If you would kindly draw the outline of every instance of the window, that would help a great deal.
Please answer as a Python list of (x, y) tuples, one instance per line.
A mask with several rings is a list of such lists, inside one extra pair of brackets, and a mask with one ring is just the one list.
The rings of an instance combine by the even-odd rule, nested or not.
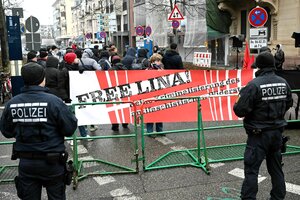
[(123, 4), (123, 11), (127, 10), (127, 1), (124, 1)]
[(246, 10), (242, 10), (241, 13), (241, 25), (240, 23), (241, 27), (241, 32), (240, 30), (241, 34), (243, 34), (246, 38), (247, 34), (247, 25), (248, 21), (247, 16), (247, 12)]
[(123, 18), (123, 25), (124, 31), (128, 31), (128, 15), (124, 15)]

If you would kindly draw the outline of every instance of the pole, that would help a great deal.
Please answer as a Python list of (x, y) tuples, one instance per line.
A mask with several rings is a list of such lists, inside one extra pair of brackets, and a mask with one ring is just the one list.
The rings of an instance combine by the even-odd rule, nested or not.
[(32, 50), (34, 50), (34, 46), (33, 35), (34, 34), (33, 31), (33, 26), (32, 15), (30, 18), (31, 32), (32, 30), (31, 34), (32, 48)]
[(15, 76), (19, 76), (19, 69), (18, 64), (18, 60), (16, 60), (14, 61), (15, 69)]

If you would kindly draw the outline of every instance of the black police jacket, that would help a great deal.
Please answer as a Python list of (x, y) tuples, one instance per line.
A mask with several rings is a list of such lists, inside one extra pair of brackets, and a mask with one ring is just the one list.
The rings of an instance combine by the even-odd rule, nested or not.
[(278, 76), (274, 73), (274, 69), (269, 68), (265, 68), (256, 72), (257, 77), (248, 83), (245, 87), (241, 89), (238, 99), (233, 108), (235, 113), (238, 117), (244, 117), (244, 127), (251, 129), (273, 129), (285, 126), (287, 123), (284, 117), (285, 113), (292, 105), (291, 89), (286, 80)]
[(36, 86), (25, 86), (21, 91), (21, 93), (9, 101), (7, 102), (0, 121), (0, 129), (3, 135), (8, 138), (16, 138), (15, 150), (19, 152), (40, 152), (44, 153), (51, 152), (65, 152), (64, 140), (64, 136), (72, 136), (77, 127), (77, 120), (75, 116), (63, 102), (61, 99), (49, 93), (47, 88)]

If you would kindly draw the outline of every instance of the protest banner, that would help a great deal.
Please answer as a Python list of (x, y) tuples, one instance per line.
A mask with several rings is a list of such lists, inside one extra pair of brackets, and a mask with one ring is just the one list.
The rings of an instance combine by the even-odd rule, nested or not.
[[(70, 73), (70, 94), (73, 103), (89, 102), (89, 103), (121, 101), (133, 101), (137, 107), (137, 113), (141, 114), (141, 106), (146, 99), (153, 99), (171, 98), (193, 96), (202, 96), (201, 100), (203, 120), (207, 121), (228, 120), (236, 120), (239, 118), (233, 114), (232, 108), (237, 97), (239, 90), (253, 78), (253, 70), (193, 70), (189, 71), (181, 70), (125, 70), (123, 71), (87, 71), (82, 74), (74, 71)], [(195, 109), (196, 99), (184, 99), (173, 101), (161, 101), (148, 104), (144, 107), (145, 119), (146, 122), (184, 122), (197, 120), (197, 109)], [(96, 105), (80, 107), (76, 107), (76, 115), (79, 120), (79, 125), (84, 124), (132, 123), (133, 110), (129, 103), (116, 105)], [(213, 96), (219, 96), (215, 98), (207, 98)]]

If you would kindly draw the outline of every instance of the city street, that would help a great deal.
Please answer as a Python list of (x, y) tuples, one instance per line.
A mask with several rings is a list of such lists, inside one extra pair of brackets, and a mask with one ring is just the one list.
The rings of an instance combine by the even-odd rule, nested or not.
[[(107, 200), (111, 199), (128, 200), (142, 199), (151, 200), (167, 199), (172, 200), (188, 200), (197, 199), (214, 200), (221, 199), (232, 200), (239, 199), (240, 190), (243, 179), (243, 161), (235, 161), (215, 163), (210, 164), (210, 175), (207, 175), (202, 169), (194, 167), (178, 167), (163, 169), (143, 171), (143, 163), (139, 161), (139, 173), (101, 176), (91, 176), (80, 180), (77, 190), (72, 190), (72, 185), (67, 188), (67, 199), (92, 199)], [(80, 141), (78, 144), (78, 152), (80, 160), (100, 159), (115, 163), (135, 169), (135, 164), (130, 161), (134, 158), (134, 138), (115, 138), (113, 139), (100, 139), (92, 141)], [(151, 138), (150, 136), (145, 137), (145, 149), (146, 165), (152, 162), (162, 155), (172, 150), (191, 149), (196, 147), (196, 132), (188, 133), (176, 133), (168, 134), (164, 137)], [(286, 178), (287, 194), (285, 199), (292, 200), (296, 200), (300, 198), (300, 172), (299, 168), (300, 160), (300, 155), (284, 156), (284, 170)], [(245, 143), (246, 137), (243, 128), (231, 128), (208, 131), (205, 132), (206, 142), (207, 147), (228, 144)], [(259, 177), (259, 191), (256, 199), (268, 199), (271, 186), (271, 181), (264, 162), (260, 170)], [(129, 125), (130, 130), (124, 129), (120, 125), (120, 133), (115, 133), (110, 130), (110, 125), (98, 125), (98, 130), (92, 134), (93, 136), (126, 134), (130, 134), (134, 127)], [(17, 199), (15, 188), (13, 184), (1, 184), (0, 199)], [(10, 154), (11, 146), (2, 144), (0, 154), (1, 165), (12, 163), (10, 159)], [(195, 128), (195, 123), (177, 123), (175, 124), (164, 124), (164, 130), (175, 130), (191, 128)], [(300, 145), (300, 139), (299, 130), (286, 130), (285, 134), (291, 137), (288, 145)], [(235, 124), (239, 122), (219, 122), (218, 124), (214, 123), (204, 123), (204, 127), (231, 124)], [(68, 151), (73, 151), (69, 141), (66, 144)], [(141, 157), (141, 145), (139, 141), (139, 157)], [(47, 199), (45, 191), (43, 193), (43, 199)], [(2, 135), (0, 141), (6, 141)], [(91, 169), (94, 165), (90, 165)]]

